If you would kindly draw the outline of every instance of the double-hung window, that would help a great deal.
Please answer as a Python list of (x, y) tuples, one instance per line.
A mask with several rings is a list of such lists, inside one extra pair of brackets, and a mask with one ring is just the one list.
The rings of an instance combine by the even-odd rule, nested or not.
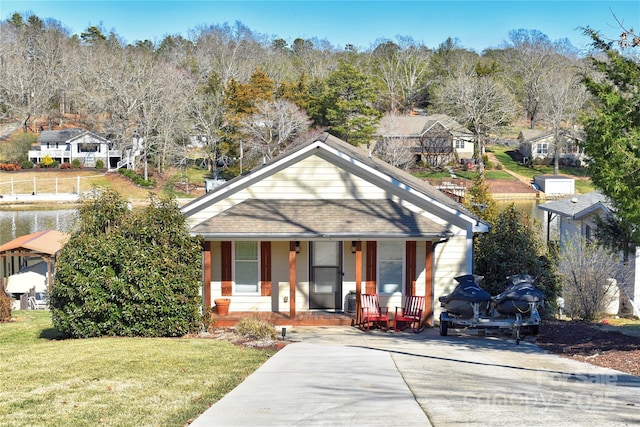
[(387, 294), (402, 292), (404, 247), (402, 241), (381, 241), (378, 246), (378, 269), (379, 267), (378, 293)]
[(240, 241), (235, 243), (234, 255), (235, 283), (235, 294), (255, 294), (259, 292), (259, 259), (258, 242), (254, 241)]

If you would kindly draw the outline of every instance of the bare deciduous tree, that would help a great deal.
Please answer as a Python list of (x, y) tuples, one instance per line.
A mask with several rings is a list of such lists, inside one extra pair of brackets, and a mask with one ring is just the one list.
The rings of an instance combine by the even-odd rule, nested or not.
[(496, 133), (499, 127), (509, 124), (515, 115), (516, 103), (510, 92), (495, 79), (490, 76), (475, 76), (461, 75), (447, 81), (437, 93), (437, 104), (443, 110), (455, 117), (475, 135), (475, 155), (480, 167), (480, 172), (484, 174), (484, 166), (482, 160), (487, 140), (492, 133)]
[(558, 272), (563, 284), (563, 291), (562, 295), (565, 301), (567, 311), (571, 316), (587, 320), (593, 320), (604, 314), (607, 308), (614, 300), (618, 294), (617, 289), (617, 283), (628, 283), (631, 277), (631, 272), (628, 266), (624, 264), (622, 256), (594, 242), (590, 242), (583, 238), (572, 240), (565, 244), (560, 253), (558, 261)]
[(504, 55), (508, 57), (501, 61), (507, 72), (505, 81), (509, 84), (511, 90), (521, 104), (530, 123), (530, 128), (534, 129), (541, 110), (541, 92), (544, 87), (543, 77), (553, 57), (554, 49), (553, 44), (546, 35), (537, 30), (518, 29), (509, 32), (510, 43), (506, 47)]
[(412, 149), (414, 142), (405, 138), (385, 138), (385, 139), (376, 143), (373, 152), (386, 162), (396, 167), (406, 170), (410, 169), (415, 163), (415, 155), (412, 151)]
[(548, 68), (542, 79), (543, 83), (540, 95), (543, 100), (541, 108), (541, 119), (549, 124), (553, 132), (554, 138), (553, 142), (554, 162), (554, 175), (559, 175), (559, 160), (563, 150), (566, 138), (563, 138), (563, 134), (570, 133), (577, 120), (579, 113), (587, 99), (587, 93), (581, 82), (581, 77), (575, 72), (570, 72), (576, 69), (558, 57)]
[(305, 133), (309, 127), (310, 121), (305, 112), (301, 110), (293, 103), (287, 100), (281, 99), (271, 102), (266, 100), (258, 102), (255, 106), (256, 112), (240, 121), (240, 132), (247, 138), (244, 140), (247, 157), (251, 159), (262, 158), (269, 160), (273, 158), (298, 136)]

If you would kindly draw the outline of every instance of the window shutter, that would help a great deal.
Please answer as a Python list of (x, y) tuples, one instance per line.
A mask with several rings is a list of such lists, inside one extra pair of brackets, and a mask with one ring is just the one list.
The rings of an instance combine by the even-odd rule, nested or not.
[(222, 296), (231, 296), (232, 294), (232, 242), (228, 241), (222, 241), (221, 244), (221, 284)]
[(411, 296), (416, 294), (416, 241), (406, 241), (406, 253), (405, 288), (405, 292), (407, 296)]
[(377, 293), (376, 276), (377, 270), (377, 241), (366, 241), (366, 265), (365, 269), (366, 273), (366, 282), (365, 293), (369, 294), (373, 294)]
[(261, 292), (261, 296), (271, 296), (272, 294), (271, 264), (271, 242), (260, 242), (260, 270)]

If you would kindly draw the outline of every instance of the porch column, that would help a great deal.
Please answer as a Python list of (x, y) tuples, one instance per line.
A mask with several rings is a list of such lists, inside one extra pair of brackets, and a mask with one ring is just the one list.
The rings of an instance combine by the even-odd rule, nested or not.
[(205, 240), (203, 250), (203, 303), (206, 310), (211, 306), (211, 257), (212, 259), (211, 242)]
[(433, 270), (434, 246), (432, 241), (426, 241), (425, 277), (425, 312), (424, 316), (427, 325), (433, 326), (433, 313), (434, 295)]
[(295, 241), (290, 241), (289, 256), (289, 277), (290, 289), (289, 291), (290, 319), (294, 319), (296, 315), (296, 303), (295, 299), (296, 293), (296, 246)]
[(361, 323), (361, 302), (362, 270), (362, 245), (361, 241), (356, 241), (355, 264), (355, 269), (356, 301), (356, 315), (355, 324), (358, 325)]
[(46, 262), (47, 268), (47, 291), (50, 295), (51, 291), (51, 288), (53, 284), (52, 281), (53, 274), (52, 273), (52, 262), (51, 257), (43, 257), (44, 261)]

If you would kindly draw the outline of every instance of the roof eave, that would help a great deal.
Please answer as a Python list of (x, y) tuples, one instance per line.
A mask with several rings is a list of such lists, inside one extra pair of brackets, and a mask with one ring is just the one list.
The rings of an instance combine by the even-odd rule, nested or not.
[(454, 234), (448, 231), (445, 232), (423, 233), (227, 233), (207, 232), (203, 233), (191, 232), (191, 236), (199, 236), (207, 240), (246, 240), (259, 241), (263, 240), (276, 241), (309, 240), (362, 240), (399, 239), (422, 240), (432, 240), (452, 237)]

